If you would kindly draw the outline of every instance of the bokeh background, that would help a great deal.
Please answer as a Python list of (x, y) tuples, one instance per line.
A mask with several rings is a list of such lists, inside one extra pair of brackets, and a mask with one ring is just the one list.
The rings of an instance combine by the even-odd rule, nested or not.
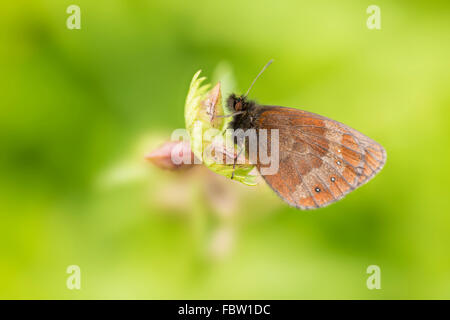
[[(0, 298), (74, 299), (91, 298), (159, 299), (268, 298), (278, 299), (329, 298), (345, 299), (450, 298), (450, 109), (450, 26), (448, 1), (234, 1), (198, 1), (52, 0), (24, 1), (3, 1), (0, 7), (0, 173)], [(144, 160), (144, 154), (168, 139), (173, 129), (184, 127), (183, 108), (190, 80), (199, 68), (212, 82), (218, 73), (233, 79), (238, 93), (244, 92), (259, 70), (271, 57), (276, 61), (257, 82), (250, 96), (261, 103), (299, 107), (344, 122), (378, 141), (387, 148), (388, 162), (380, 174), (372, 181), (329, 208), (306, 212), (287, 207), (266, 186), (246, 187), (198, 168), (181, 173), (162, 171)], [(381, 290), (366, 289), (366, 267), (377, 264), (381, 269)], [(81, 30), (66, 29), (67, 7), (72, 3), (81, 7)], [(366, 8), (373, 3), (381, 8), (381, 30), (368, 30)], [(81, 290), (68, 290), (66, 284), (68, 265), (81, 267)]]

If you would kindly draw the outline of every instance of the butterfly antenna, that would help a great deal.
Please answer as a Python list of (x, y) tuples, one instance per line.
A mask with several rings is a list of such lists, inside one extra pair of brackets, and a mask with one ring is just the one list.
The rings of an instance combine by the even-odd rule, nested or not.
[(259, 73), (255, 78), (249, 88), (244, 96), (245, 99), (248, 95), (253, 86), (256, 81), (265, 70), (274, 60), (272, 58), (262, 69)]

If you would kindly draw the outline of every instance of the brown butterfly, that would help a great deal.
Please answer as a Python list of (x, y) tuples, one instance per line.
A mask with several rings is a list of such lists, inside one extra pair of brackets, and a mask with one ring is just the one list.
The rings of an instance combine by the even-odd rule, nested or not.
[[(235, 130), (240, 129), (246, 130), (255, 129), (258, 134), (259, 129), (279, 129), (279, 169), (274, 175), (261, 175), (269, 185), (285, 202), (294, 207), (302, 209), (312, 209), (324, 207), (342, 198), (347, 194), (364, 184), (383, 168), (386, 160), (386, 151), (381, 145), (359, 132), (337, 121), (309, 112), (292, 108), (277, 106), (258, 105), (253, 101), (247, 100), (246, 96), (256, 80), (265, 69), (273, 61), (270, 61), (255, 79), (246, 94), (242, 96), (230, 95), (227, 101), (228, 108), (233, 112), (230, 128)], [(256, 167), (260, 173), (263, 166), (258, 160)], [(270, 134), (267, 142), (270, 146)]]

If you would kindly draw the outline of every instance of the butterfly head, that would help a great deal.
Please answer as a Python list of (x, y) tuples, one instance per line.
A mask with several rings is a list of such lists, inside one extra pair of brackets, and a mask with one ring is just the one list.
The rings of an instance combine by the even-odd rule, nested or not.
[(231, 123), (230, 121), (229, 127), (235, 130), (240, 129), (246, 130), (254, 127), (254, 122), (257, 118), (257, 109), (256, 104), (253, 100), (249, 100), (244, 96), (238, 96), (232, 93), (228, 98), (227, 102), (227, 106), (231, 116), (233, 117)]
[(228, 99), (227, 102), (228, 107), (231, 112), (244, 112), (248, 109), (250, 104), (247, 100), (245, 96), (238, 96), (234, 94), (231, 94)]

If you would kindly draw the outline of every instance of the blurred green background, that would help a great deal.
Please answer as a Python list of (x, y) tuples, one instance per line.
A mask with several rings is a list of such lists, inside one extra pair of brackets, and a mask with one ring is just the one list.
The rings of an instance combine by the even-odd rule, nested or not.
[[(0, 147), (0, 298), (78, 299), (109, 298), (167, 299), (260, 298), (286, 299), (347, 298), (450, 298), (450, 142), (450, 26), (448, 1), (233, 1), (86, 1), (3, 1), (0, 7)], [(219, 67), (233, 72), (238, 93), (244, 92), (259, 70), (271, 57), (276, 61), (255, 85), (250, 97), (261, 103), (294, 106), (344, 122), (380, 142), (388, 152), (387, 165), (375, 179), (332, 206), (315, 211), (299, 211), (284, 204), (263, 184), (255, 188), (242, 186), (199, 169), (181, 174), (162, 171), (144, 161), (144, 154), (168, 139), (173, 129), (184, 127), (183, 108), (191, 76), (200, 68), (211, 81)], [(366, 289), (366, 267), (377, 264), (381, 269), (381, 290)], [(74, 3), (81, 7), (81, 30), (66, 29), (67, 7)], [(381, 30), (368, 30), (366, 8), (373, 3), (381, 8)], [(68, 265), (81, 266), (81, 290), (68, 290), (66, 284)]]

